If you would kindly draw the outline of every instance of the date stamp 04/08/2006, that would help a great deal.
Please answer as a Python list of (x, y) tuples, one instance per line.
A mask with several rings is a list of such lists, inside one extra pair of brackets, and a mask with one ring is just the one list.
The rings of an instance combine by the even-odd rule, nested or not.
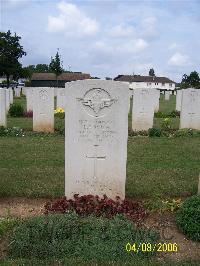
[(136, 243), (130, 244), (132, 243), (127, 243), (125, 247), (126, 251), (129, 252), (136, 252), (134, 253), (143, 252), (177, 252), (178, 250), (178, 245), (175, 243), (153, 243), (155, 244), (149, 243)]

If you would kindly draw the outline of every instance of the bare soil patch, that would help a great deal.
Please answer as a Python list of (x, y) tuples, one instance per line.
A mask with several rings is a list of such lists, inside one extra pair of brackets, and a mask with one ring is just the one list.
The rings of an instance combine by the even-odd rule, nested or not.
[[(178, 252), (157, 252), (158, 259), (169, 258), (177, 261), (189, 259), (196, 260), (200, 259), (200, 242), (195, 242), (189, 239), (183, 234), (180, 232), (176, 226), (175, 219), (175, 214), (171, 212), (166, 211), (164, 212), (156, 212), (150, 213), (147, 217), (143, 222), (146, 227), (154, 229), (159, 230), (161, 237), (161, 241), (164, 243), (176, 243), (178, 247)], [(0, 218), (3, 217), (26, 218), (42, 214), (44, 210), (44, 204), (51, 200), (46, 198), (33, 199), (25, 198), (0, 198)], [(0, 241), (0, 257), (5, 256), (6, 252), (6, 238), (2, 238)]]

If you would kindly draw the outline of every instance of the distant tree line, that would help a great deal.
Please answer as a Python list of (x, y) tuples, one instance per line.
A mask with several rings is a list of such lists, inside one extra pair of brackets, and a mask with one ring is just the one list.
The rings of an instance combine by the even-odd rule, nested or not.
[(184, 74), (182, 78), (181, 85), (180, 83), (180, 88), (182, 88), (182, 89), (191, 87), (195, 88), (200, 89), (200, 77), (197, 71), (193, 71), (188, 75)]

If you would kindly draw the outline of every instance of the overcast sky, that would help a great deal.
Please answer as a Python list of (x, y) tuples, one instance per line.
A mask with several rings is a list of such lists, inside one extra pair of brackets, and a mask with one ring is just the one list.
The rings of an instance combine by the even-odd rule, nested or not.
[(6, 31), (10, 29), (13, 32), (22, 37), (21, 42), (28, 55), (21, 60), (24, 66), (31, 64), (45, 63), (49, 65), (51, 56), (55, 56), (58, 47), (61, 55), (64, 67), (69, 70), (89, 73), (93, 76), (104, 77), (114, 77), (119, 74), (148, 74), (149, 68), (153, 67), (157, 76), (166, 76), (176, 81), (180, 81), (183, 74), (196, 70), (200, 73), (200, 0), (170, 1), (135, 1), (117, 0), (113, 1), (105, 0), (98, 1), (94, 0), (85, 1), (29, 0), (1, 0), (1, 22), (0, 20), (1, 31)]

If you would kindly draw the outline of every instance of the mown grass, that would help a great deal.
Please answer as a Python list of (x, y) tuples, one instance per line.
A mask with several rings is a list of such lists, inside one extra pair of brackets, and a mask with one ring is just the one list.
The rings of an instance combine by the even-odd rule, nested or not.
[[(196, 193), (197, 189), (198, 177), (200, 161), (200, 139), (191, 137), (167, 138), (129, 137), (128, 144), (127, 176), (126, 193), (127, 197), (151, 197), (157, 194), (163, 195), (178, 196), (185, 193), (192, 194)], [(4, 137), (0, 137), (0, 196), (16, 196), (39, 197), (55, 197), (64, 195), (64, 137), (57, 135), (44, 136)]]

